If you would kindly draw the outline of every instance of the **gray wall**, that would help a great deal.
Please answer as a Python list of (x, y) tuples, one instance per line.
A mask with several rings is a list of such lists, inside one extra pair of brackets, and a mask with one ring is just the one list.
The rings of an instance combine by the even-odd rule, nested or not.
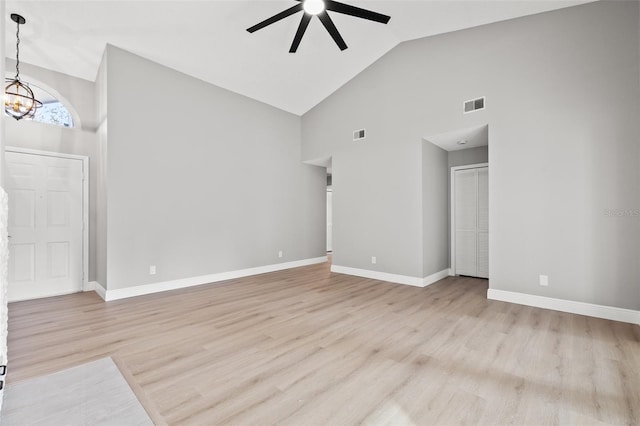
[(96, 133), (96, 139), (99, 163), (98, 173), (96, 180), (96, 191), (95, 195), (97, 211), (96, 216), (96, 280), (105, 290), (107, 286), (107, 242), (108, 238), (107, 231), (107, 191), (108, 175), (107, 137), (108, 125), (107, 117), (108, 113), (107, 68), (107, 55), (105, 49), (98, 71), (95, 86), (96, 120), (98, 127)]
[[(420, 143), (395, 147), (380, 143), (372, 130), (367, 137), (366, 142), (350, 142), (343, 150), (337, 151), (332, 160), (333, 216), (333, 250), (332, 263), (336, 265), (417, 277), (422, 277), (422, 203), (421, 199), (422, 183), (421, 165), (422, 161), (422, 148)], [(377, 264), (371, 264), (371, 256), (377, 257)]]
[(449, 172), (448, 163), (448, 152), (425, 140), (422, 145), (422, 168), (423, 252), (423, 278), (450, 267), (449, 259), (448, 206), (448, 176)]
[[(326, 172), (324, 168), (302, 164), (300, 146), (300, 118), (180, 73), (109, 45), (107, 51), (108, 130), (107, 245), (107, 289), (114, 289), (317, 257), (325, 256)], [(157, 265), (157, 275), (149, 276), (149, 265)], [(278, 258), (278, 250), (284, 251), (284, 258)]]
[[(352, 151), (351, 131), (365, 126), (373, 138), (367, 150), (384, 152), (387, 156), (384, 172), (402, 192), (417, 185), (422, 165), (408, 154), (427, 135), (490, 123), (490, 288), (640, 310), (640, 261), (640, 219), (636, 216), (608, 217), (605, 209), (637, 209), (640, 205), (640, 104), (638, 18), (637, 1), (598, 2), (408, 42), (398, 46), (303, 117), (303, 160), (334, 157), (335, 194), (334, 225), (336, 258), (351, 259), (362, 255), (357, 247), (340, 243), (360, 239), (360, 231), (339, 225), (345, 213), (359, 208), (359, 203), (373, 203), (365, 196), (354, 192), (359, 186), (341, 186), (340, 174), (370, 179), (369, 153), (344, 155)], [(368, 224), (371, 233), (403, 221), (407, 224), (393, 239), (370, 237), (374, 244), (366, 249), (370, 252), (388, 247), (411, 258), (417, 249), (414, 234), (420, 234), (419, 220), (408, 217), (422, 196), (415, 190), (406, 199), (379, 193), (377, 220)], [(462, 101), (486, 95), (488, 109), (470, 114), (461, 114)], [(419, 268), (398, 261), (385, 271), (414, 275)], [(538, 274), (550, 275), (550, 287), (538, 286)]]
[(488, 146), (482, 146), (478, 147), (448, 152), (448, 164), (449, 168), (459, 166), (486, 163), (488, 162)]

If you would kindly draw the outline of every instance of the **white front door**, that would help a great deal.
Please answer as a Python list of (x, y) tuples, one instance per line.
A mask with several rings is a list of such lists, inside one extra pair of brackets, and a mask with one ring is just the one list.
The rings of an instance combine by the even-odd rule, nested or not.
[(454, 211), (453, 218), (454, 224), (455, 274), (486, 278), (489, 277), (488, 263), (489, 241), (488, 202), (488, 167), (482, 167), (459, 170), (455, 171), (453, 188), (454, 194)]
[(8, 273), (8, 301), (14, 301), (32, 299), (83, 291), (83, 160), (14, 152), (6, 152), (6, 189), (9, 196), (9, 249), (10, 255)]

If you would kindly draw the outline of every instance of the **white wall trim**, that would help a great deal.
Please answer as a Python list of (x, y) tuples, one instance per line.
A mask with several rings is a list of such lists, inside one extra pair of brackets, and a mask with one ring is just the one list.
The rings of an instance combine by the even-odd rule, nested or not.
[(106, 300), (106, 291), (104, 287), (98, 282), (97, 281), (93, 281), (89, 283), (89, 286), (92, 287), (90, 290), (84, 290), (87, 291), (94, 291), (104, 300)]
[(89, 157), (87, 156), (68, 154), (23, 148), (6, 146), (4, 152), (10, 152), (35, 155), (52, 157), (69, 159), (82, 161), (83, 175), (83, 228), (83, 243), (82, 252), (83, 260), (82, 262), (83, 266), (81, 287), (83, 290), (88, 287), (89, 267), (89, 178), (90, 174), (89, 165)]
[[(133, 286), (117, 289), (105, 289), (98, 283), (95, 291), (106, 301), (110, 301), (184, 288), (213, 283), (255, 275), (310, 265), (326, 262), (328, 259), (326, 255), (321, 257), (270, 265), (206, 275), (174, 280), (142, 285)], [(100, 293), (104, 290), (104, 296)]]
[(489, 288), (487, 294), (488, 299), (553, 310), (605, 319), (640, 325), (640, 311), (621, 308), (567, 300), (527, 294), (494, 289)]
[(455, 247), (455, 172), (461, 170), (489, 167), (489, 163), (478, 163), (474, 164), (450, 167), (450, 183), (449, 181), (450, 189), (449, 191), (450, 195), (450, 263), (451, 276), (455, 275), (456, 268), (455, 259), (456, 259), (455, 252), (456, 248)]
[(444, 278), (448, 277), (451, 273), (449, 268), (440, 271), (423, 278), (423, 287), (425, 287), (434, 283)]
[(336, 265), (332, 265), (331, 269), (332, 272), (380, 280), (389, 282), (402, 284), (419, 287), (425, 287), (448, 276), (450, 272), (449, 268), (423, 278), (388, 273), (377, 271), (367, 270)]

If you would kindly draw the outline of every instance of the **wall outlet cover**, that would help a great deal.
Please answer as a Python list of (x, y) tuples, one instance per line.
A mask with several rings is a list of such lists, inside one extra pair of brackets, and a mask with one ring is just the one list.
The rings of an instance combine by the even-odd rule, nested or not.
[(549, 284), (549, 279), (547, 275), (540, 275), (539, 278), (539, 282), (540, 286), (548, 286)]

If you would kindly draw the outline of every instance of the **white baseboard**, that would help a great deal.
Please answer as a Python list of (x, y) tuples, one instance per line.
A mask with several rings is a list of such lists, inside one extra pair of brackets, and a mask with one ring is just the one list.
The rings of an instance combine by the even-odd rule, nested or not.
[(567, 300), (507, 291), (494, 289), (489, 288), (487, 294), (487, 298), (491, 300), (495, 300), (530, 306), (570, 313), (640, 325), (640, 311), (614, 307)]
[(96, 281), (87, 281), (89, 282), (85, 282), (83, 287), (83, 291), (86, 292), (94, 291), (104, 299), (105, 291), (105, 289)]
[(331, 271), (337, 273), (375, 279), (390, 282), (420, 287), (425, 287), (436, 282), (449, 275), (449, 268), (423, 278), (393, 274), (383, 272), (354, 268), (336, 265), (332, 265)]
[(451, 275), (451, 270), (449, 269), (445, 269), (443, 270), (423, 278), (423, 285), (421, 286), (425, 287)]
[(106, 290), (99, 282), (93, 281), (95, 282), (91, 282), (93, 286), (93, 290), (104, 300), (106, 301)]
[(104, 289), (98, 282), (95, 291), (106, 301), (110, 301), (178, 289), (207, 284), (271, 272), (327, 262), (327, 256), (320, 257), (264, 266), (246, 269), (187, 278), (128, 287), (117, 289)]

